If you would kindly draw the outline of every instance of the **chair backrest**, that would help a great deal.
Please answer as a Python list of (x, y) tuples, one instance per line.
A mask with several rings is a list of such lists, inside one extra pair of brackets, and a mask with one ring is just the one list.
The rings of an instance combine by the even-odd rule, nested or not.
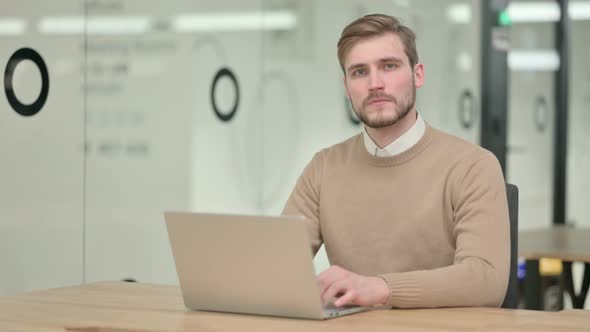
[(514, 309), (517, 308), (518, 302), (518, 281), (517, 277), (518, 265), (518, 212), (519, 198), (517, 186), (510, 184), (506, 184), (510, 226), (510, 271), (508, 287), (502, 306), (502, 308), (510, 308)]

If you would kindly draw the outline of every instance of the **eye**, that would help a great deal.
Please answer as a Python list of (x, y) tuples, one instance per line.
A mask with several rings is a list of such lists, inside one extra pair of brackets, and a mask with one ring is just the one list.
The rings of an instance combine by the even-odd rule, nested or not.
[(392, 70), (396, 68), (397, 66), (395, 64), (391, 63), (386, 63), (384, 67), (385, 67), (386, 70)]
[(356, 69), (352, 71), (352, 75), (355, 76), (361, 76), (365, 74), (366, 72), (366, 70), (364, 69)]

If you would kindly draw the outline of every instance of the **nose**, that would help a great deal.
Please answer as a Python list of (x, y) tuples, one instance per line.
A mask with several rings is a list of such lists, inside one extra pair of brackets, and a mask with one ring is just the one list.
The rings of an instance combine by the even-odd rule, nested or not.
[(370, 75), (369, 76), (369, 90), (372, 91), (380, 90), (384, 89), (384, 81), (379, 72), (377, 71), (371, 71)]

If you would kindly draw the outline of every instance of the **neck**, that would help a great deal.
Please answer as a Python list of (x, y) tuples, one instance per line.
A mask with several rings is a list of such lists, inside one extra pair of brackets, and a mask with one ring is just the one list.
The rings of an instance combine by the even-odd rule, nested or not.
[(367, 133), (379, 148), (383, 148), (387, 146), (397, 139), (410, 129), (413, 126), (417, 119), (417, 113), (414, 107), (406, 116), (394, 124), (390, 126), (381, 128), (372, 128), (365, 126)]

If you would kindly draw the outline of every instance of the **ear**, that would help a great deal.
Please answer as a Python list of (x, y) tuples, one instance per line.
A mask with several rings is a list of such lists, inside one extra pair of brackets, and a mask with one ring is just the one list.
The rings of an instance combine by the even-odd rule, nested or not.
[(422, 63), (417, 63), (414, 67), (414, 78), (415, 86), (416, 88), (420, 88), (424, 83), (424, 67)]

